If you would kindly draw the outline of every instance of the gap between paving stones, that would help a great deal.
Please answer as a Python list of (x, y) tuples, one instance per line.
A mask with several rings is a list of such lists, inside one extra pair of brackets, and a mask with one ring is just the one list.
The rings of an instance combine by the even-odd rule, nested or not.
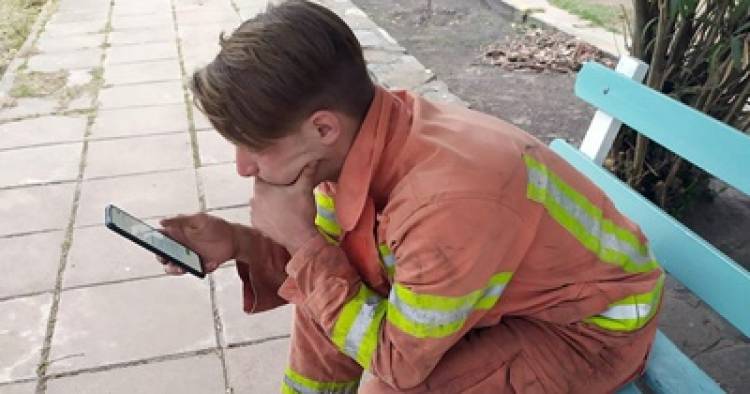
[[(60, 261), (49, 315), (39, 363), (36, 371), (38, 379), (36, 390), (36, 394), (42, 394), (46, 392), (47, 374), (47, 368), (50, 362), (49, 358), (51, 351), (52, 341), (54, 336), (56, 319), (62, 293), (62, 283), (69, 253), (73, 240), (73, 236), (78, 207), (78, 203), (80, 199), (88, 149), (88, 140), (96, 115), (96, 107), (88, 116), (88, 117), (80, 161), (77, 181), (68, 224), (65, 231), (65, 237), (61, 249)], [(107, 44), (111, 30), (111, 20), (114, 2), (110, 0), (104, 31), (104, 44)], [(101, 86), (103, 80), (97, 80), (93, 95), (93, 103), (96, 103)], [(99, 63), (99, 67), (103, 66), (107, 51), (102, 51)]]
[[(186, 109), (194, 169), (194, 173), (200, 212), (206, 212), (206, 200), (205, 193), (201, 178), (198, 170), (200, 166), (200, 155), (190, 93), (187, 84), (187, 73), (186, 71), (178, 15), (175, 4), (175, 0), (170, 0), (171, 10), (177, 48), (179, 67), (182, 78), (183, 97)], [(231, 392), (232, 389), (229, 382), (223, 336), (223, 326), (221, 317), (217, 303), (216, 292), (216, 284), (213, 275), (208, 275), (210, 300), (214, 323), (214, 331), (218, 354), (221, 366), (223, 381), (226, 392)]]
[[(214, 347), (190, 351), (175, 353), (125, 362), (109, 364), (90, 368), (81, 369), (48, 375), (47, 380), (107, 371), (117, 369), (151, 364), (155, 364), (168, 361), (184, 359), (211, 354), (217, 354), (222, 348)], [(229, 344), (225, 349), (234, 349), (248, 347), (275, 341), (288, 339), (291, 336), (287, 334), (268, 337), (256, 340), (240, 342), (240, 343)], [(0, 386), (12, 384), (32, 382), (37, 379), (30, 378), (1, 384)]]

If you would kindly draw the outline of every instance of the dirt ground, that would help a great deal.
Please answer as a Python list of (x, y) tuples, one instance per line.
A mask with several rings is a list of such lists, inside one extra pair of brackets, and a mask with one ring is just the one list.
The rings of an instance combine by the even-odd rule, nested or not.
[[(579, 144), (595, 110), (575, 97), (573, 92), (574, 74), (540, 73), (525, 71), (508, 71), (479, 62), (483, 47), (518, 32), (514, 27), (521, 19), (519, 13), (497, 0), (432, 0), (432, 13), (426, 10), (427, 0), (404, 0), (397, 2), (385, 0), (352, 0), (356, 4), (448, 85), (451, 90), (477, 110), (503, 118), (526, 130), (547, 143), (554, 138), (563, 138), (574, 144)], [(730, 393), (750, 392), (750, 371), (746, 369), (750, 339), (741, 335), (673, 280), (668, 282), (667, 303), (662, 315), (662, 330)], [(730, 189), (725, 191), (712, 203), (703, 203), (693, 209), (683, 220), (685, 224), (745, 267), (750, 269), (750, 198)]]

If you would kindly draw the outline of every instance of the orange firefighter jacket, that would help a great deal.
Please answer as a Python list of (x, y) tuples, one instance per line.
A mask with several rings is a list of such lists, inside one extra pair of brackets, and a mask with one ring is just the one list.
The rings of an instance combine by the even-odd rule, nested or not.
[[(402, 391), (424, 383), (449, 351), (471, 332), (496, 326), (506, 319), (524, 319), (557, 328), (545, 332), (565, 338), (560, 345), (573, 354), (596, 358), (607, 345), (643, 331), (659, 309), (664, 276), (638, 227), (618, 212), (602, 191), (534, 137), (500, 119), (456, 106), (434, 103), (408, 92), (379, 89), (347, 157), (338, 182), (322, 184), (314, 191), (318, 212), (315, 223), (324, 236), (311, 240), (292, 257), (268, 240), (259, 241), (257, 250), (267, 256), (261, 263), (236, 265), (244, 286), (245, 311), (260, 312), (291, 301), (296, 307), (290, 362), (284, 378), (283, 393), (356, 392), (363, 369), (369, 371), (383, 386)], [(540, 355), (538, 376), (555, 375), (555, 366), (545, 365)], [(646, 345), (635, 350), (642, 365), (653, 332), (651, 328)], [(585, 379), (562, 367), (563, 379)], [(587, 361), (586, 371), (597, 370), (597, 362)], [(493, 364), (487, 360), (474, 360), (474, 365)], [(530, 346), (543, 339), (523, 339)]]

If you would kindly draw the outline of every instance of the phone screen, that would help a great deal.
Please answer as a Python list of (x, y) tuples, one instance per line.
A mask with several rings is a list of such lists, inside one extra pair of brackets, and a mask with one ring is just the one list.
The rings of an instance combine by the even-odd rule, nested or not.
[(156, 249), (161, 251), (172, 259), (188, 266), (199, 273), (203, 273), (203, 269), (198, 255), (190, 249), (166, 236), (154, 228), (114, 206), (110, 205), (108, 209), (109, 217), (113, 225), (142, 242), (151, 246)]

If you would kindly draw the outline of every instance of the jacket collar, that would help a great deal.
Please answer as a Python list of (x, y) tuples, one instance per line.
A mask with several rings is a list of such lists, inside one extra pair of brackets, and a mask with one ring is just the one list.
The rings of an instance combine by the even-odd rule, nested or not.
[[(388, 158), (402, 148), (402, 142), (406, 138), (411, 120), (411, 114), (408, 103), (411, 99), (406, 92), (390, 92), (376, 85), (375, 94), (369, 110), (347, 155), (337, 183), (335, 200), (337, 220), (344, 232), (351, 231), (356, 225), (364, 209), (367, 198), (371, 195), (387, 198), (393, 183), (385, 180), (395, 175), (394, 161)], [(381, 165), (385, 163), (390, 163), (388, 169)]]

